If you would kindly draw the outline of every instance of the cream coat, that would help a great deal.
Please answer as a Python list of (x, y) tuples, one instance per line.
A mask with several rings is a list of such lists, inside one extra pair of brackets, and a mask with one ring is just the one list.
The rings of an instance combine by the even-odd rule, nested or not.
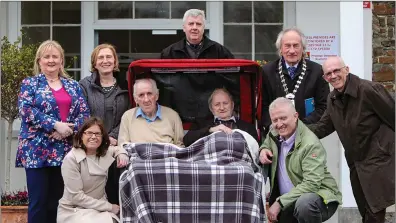
[(111, 213), (112, 205), (107, 200), (105, 192), (105, 187), (107, 179), (108, 169), (115, 159), (113, 158), (122, 153), (127, 154), (123, 148), (110, 146), (110, 147), (107, 153), (104, 157), (100, 157), (99, 162), (87, 158), (85, 150), (73, 148), (66, 156), (61, 167), (62, 174), (65, 185), (64, 193), (59, 203), (57, 219), (57, 223), (113, 223), (113, 218), (119, 222), (119, 218), (115, 215)]

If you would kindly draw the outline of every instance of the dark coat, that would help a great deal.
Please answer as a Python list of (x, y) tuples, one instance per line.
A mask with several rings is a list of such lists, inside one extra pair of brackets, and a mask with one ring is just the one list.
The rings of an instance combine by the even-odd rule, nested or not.
[[(104, 104), (105, 96), (101, 89), (100, 82), (98, 74), (94, 72), (90, 76), (86, 77), (79, 82), (80, 85), (87, 100), (92, 116), (97, 116), (102, 119), (103, 119), (105, 115), (105, 111)], [(114, 115), (113, 126), (109, 132), (109, 136), (118, 139), (119, 126), (121, 121), (121, 118), (125, 111), (129, 109), (131, 106), (129, 99), (129, 95), (127, 85), (127, 81), (125, 80), (125, 76), (122, 78), (120, 73), (113, 73), (117, 80), (116, 98), (113, 105), (113, 113)]]
[[(306, 73), (298, 90), (295, 97), (295, 106), (301, 120), (306, 124), (310, 124), (319, 121), (326, 108), (326, 100), (330, 90), (329, 88), (329, 84), (322, 78), (323, 72), (321, 65), (306, 59), (307, 67)], [(266, 129), (265, 134), (267, 133), (271, 122), (269, 114), (269, 106), (276, 98), (286, 96), (281, 81), (278, 68), (279, 59), (268, 63), (263, 66), (263, 118), (262, 116), (263, 125)], [(289, 93), (293, 92), (294, 87), (297, 82), (299, 76), (302, 69), (302, 60), (297, 69), (296, 77), (292, 80), (289, 75), (285, 65), (283, 63), (283, 73), (285, 77), (285, 80), (288, 86)], [(310, 98), (314, 98), (315, 106), (315, 110), (307, 116), (305, 114), (305, 100)]]
[[(210, 128), (216, 126), (214, 122), (214, 118), (212, 117), (207, 119), (199, 120), (191, 125), (190, 129), (183, 138), (183, 142), (185, 146), (189, 146), (190, 145), (200, 138), (204, 137), (211, 134), (209, 131)], [(244, 131), (248, 133), (258, 142), (258, 138), (257, 131), (254, 125), (246, 122), (242, 120), (236, 120), (237, 129), (243, 130)]]
[[(216, 42), (211, 40), (204, 35), (203, 45), (200, 53), (197, 59), (234, 59), (233, 55), (227, 48)], [(164, 49), (161, 53), (161, 59), (191, 59), (187, 51), (186, 46), (186, 38), (183, 38), (182, 40), (171, 45)]]
[[(381, 84), (361, 79), (353, 74), (349, 74), (348, 80), (343, 97), (337, 96), (338, 94), (335, 90), (330, 93), (327, 100), (327, 109), (320, 121), (308, 127), (320, 138), (324, 138), (336, 130), (345, 150), (345, 155), (348, 165), (352, 171), (356, 171), (366, 200), (371, 210), (375, 213), (395, 203), (395, 101)], [(355, 185), (360, 183), (351, 178), (351, 184)]]

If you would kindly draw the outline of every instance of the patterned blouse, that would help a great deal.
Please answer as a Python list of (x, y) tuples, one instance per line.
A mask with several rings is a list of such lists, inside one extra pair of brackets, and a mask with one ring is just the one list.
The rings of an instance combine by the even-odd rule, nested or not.
[[(54, 130), (55, 121), (61, 121), (59, 109), (54, 96), (49, 86), (44, 74), (39, 74), (35, 76), (26, 78), (22, 82), (20, 92), (18, 96), (18, 100), (19, 112), (21, 120), (21, 126), (18, 140), (19, 140), (16, 158), (16, 167), (35, 168), (39, 168), (53, 166), (61, 166), (63, 158), (72, 147), (72, 136), (61, 140), (57, 140), (49, 137)], [(72, 101), (66, 123), (74, 123), (74, 132), (75, 134), (82, 124), (89, 116), (90, 112), (79, 84), (75, 80), (61, 77), (60, 79), (63, 86), (70, 96)]]

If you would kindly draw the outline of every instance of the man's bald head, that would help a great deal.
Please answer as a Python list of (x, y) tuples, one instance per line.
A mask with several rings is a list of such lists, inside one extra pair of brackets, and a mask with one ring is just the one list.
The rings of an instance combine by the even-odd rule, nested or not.
[(341, 57), (337, 56), (331, 56), (330, 58), (329, 56), (323, 64), (322, 67), (329, 63), (337, 63), (341, 66), (345, 66), (344, 60)]
[(340, 92), (344, 90), (345, 85), (349, 71), (349, 67), (345, 65), (345, 64), (342, 58), (337, 56), (332, 56), (334, 57), (329, 57), (323, 64), (322, 66), (324, 75), (323, 76), (324, 79), (333, 86), (336, 90), (340, 91)]

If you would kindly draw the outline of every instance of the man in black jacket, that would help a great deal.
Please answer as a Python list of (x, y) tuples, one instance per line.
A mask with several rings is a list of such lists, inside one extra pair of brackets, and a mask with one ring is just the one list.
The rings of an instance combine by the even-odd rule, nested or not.
[(278, 60), (270, 62), (263, 66), (263, 119), (264, 135), (268, 132), (269, 126), (271, 122), (269, 115), (269, 106), (277, 97), (286, 97), (293, 101), (300, 118), (305, 124), (310, 124), (319, 121), (326, 108), (327, 95), (329, 94), (329, 84), (322, 78), (323, 72), (321, 65), (304, 58), (306, 47), (306, 40), (304, 35), (298, 28), (290, 28), (279, 32), (276, 44), (280, 57)]
[(233, 115), (234, 111), (234, 103), (231, 95), (225, 88), (220, 88), (213, 91), (208, 100), (209, 107), (211, 112), (212, 112), (213, 116), (207, 119), (202, 120), (198, 120), (192, 124), (190, 129), (184, 137), (183, 142), (186, 147), (190, 145), (200, 138), (211, 134), (217, 131), (222, 131), (226, 133), (232, 133), (232, 129), (239, 129), (244, 131), (248, 133), (258, 142), (258, 138), (257, 131), (254, 125), (238, 119)]
[(205, 15), (204, 11), (197, 9), (191, 9), (186, 11), (183, 18), (183, 30), (187, 36), (181, 40), (171, 45), (164, 49), (161, 54), (161, 59), (233, 59), (234, 57), (232, 53), (225, 47), (218, 43), (209, 39), (208, 37), (204, 36), (205, 20)]

